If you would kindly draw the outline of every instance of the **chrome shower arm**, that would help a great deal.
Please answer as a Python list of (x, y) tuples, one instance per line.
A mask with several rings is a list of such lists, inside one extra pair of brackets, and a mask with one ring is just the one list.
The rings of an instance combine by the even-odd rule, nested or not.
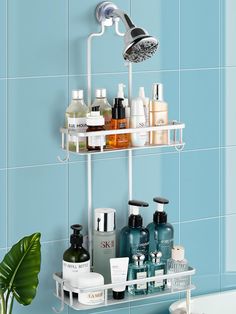
[(108, 13), (108, 18), (113, 17), (111, 18), (116, 18), (116, 17), (120, 18), (123, 22), (125, 26), (126, 30), (128, 30), (135, 27), (135, 26), (127, 14), (122, 10), (118, 9), (115, 9), (109, 12)]

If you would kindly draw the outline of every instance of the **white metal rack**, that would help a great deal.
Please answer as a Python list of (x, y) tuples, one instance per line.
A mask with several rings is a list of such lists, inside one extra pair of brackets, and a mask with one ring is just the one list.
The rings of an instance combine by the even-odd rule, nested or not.
[[(93, 244), (92, 241), (92, 219), (93, 215), (92, 210), (92, 155), (98, 154), (111, 153), (122, 151), (128, 151), (128, 193), (129, 199), (132, 199), (132, 189), (133, 185), (132, 176), (133, 151), (137, 150), (167, 147), (173, 147), (178, 150), (182, 150), (185, 144), (183, 140), (183, 130), (186, 124), (175, 121), (169, 121), (168, 125), (140, 128), (135, 129), (111, 130), (95, 132), (82, 133), (64, 128), (60, 128), (61, 134), (61, 146), (66, 152), (66, 157), (62, 158), (58, 156), (58, 160), (62, 162), (68, 162), (70, 154), (86, 155), (87, 159), (87, 194), (88, 216), (88, 248), (91, 257)], [(76, 310), (86, 310), (105, 306), (109, 306), (117, 304), (161, 296), (182, 292), (186, 292), (186, 299), (188, 314), (190, 313), (190, 302), (191, 290), (195, 288), (191, 283), (191, 276), (195, 273), (195, 269), (189, 267), (188, 271), (175, 274), (171, 274), (155, 277), (151, 277), (144, 279), (139, 279), (117, 284), (110, 284), (99, 287), (93, 287), (80, 290), (70, 286), (69, 283), (62, 279), (61, 273), (54, 273), (53, 278), (56, 283), (56, 291), (55, 295), (60, 299), (61, 303), (60, 309), (53, 308), (54, 311), (58, 313), (62, 311), (65, 303)], [(80, 151), (79, 146), (79, 142), (81, 138), (86, 138), (92, 136), (96, 136), (100, 137), (115, 134), (126, 134), (151, 132), (152, 131), (166, 131), (168, 135), (168, 140), (166, 144), (160, 145), (146, 145), (142, 147), (130, 147), (126, 149), (105, 149), (101, 146), (99, 151)], [(134, 296), (127, 294), (124, 300), (114, 300), (111, 296), (111, 289), (117, 286), (123, 285), (127, 286), (135, 284), (153, 281), (158, 279), (169, 280), (173, 281), (176, 278), (185, 277), (189, 277), (189, 286), (182, 290), (175, 290), (166, 288), (165, 290), (155, 293), (144, 295)], [(106, 28), (114, 25), (115, 29), (115, 33), (123, 38), (124, 34), (119, 31), (119, 18), (111, 18), (101, 21), (101, 27), (100, 31), (89, 35), (87, 41), (87, 100), (88, 106), (91, 105), (92, 82), (91, 69), (91, 59), (92, 39), (103, 35)], [(73, 298), (73, 293), (101, 290), (105, 290), (105, 296), (104, 303), (96, 306), (86, 306), (78, 303), (78, 299)], [(130, 103), (132, 96), (132, 64), (129, 62), (125, 62), (125, 66), (128, 66), (128, 97)], [(77, 138), (76, 152), (69, 151), (69, 135)], [(69, 297), (64, 295), (64, 287), (69, 291)]]
[[(195, 274), (195, 269), (190, 267), (187, 271), (171, 274), (155, 276), (141, 279), (131, 280), (114, 284), (108, 284), (101, 286), (92, 287), (80, 289), (72, 287), (69, 283), (62, 279), (61, 273), (54, 273), (53, 278), (56, 282), (56, 290), (55, 294), (57, 298), (61, 300), (61, 304), (59, 309), (53, 308), (54, 311), (58, 313), (63, 311), (65, 304), (70, 306), (75, 310), (89, 310), (101, 307), (104, 307), (131, 302), (151, 298), (163, 297), (167, 295), (174, 294), (182, 292), (186, 292), (186, 302), (187, 314), (190, 314), (190, 304), (191, 290), (195, 289), (195, 286), (191, 284), (191, 276)], [(185, 278), (189, 285), (183, 289), (176, 290), (172, 288), (165, 288), (164, 290), (153, 293), (142, 295), (131, 295), (127, 292), (124, 299), (120, 300), (116, 300), (112, 298), (112, 289), (122, 285), (127, 287), (131, 285), (148, 283), (157, 280), (163, 280), (170, 281), (170, 287), (173, 287), (173, 281), (176, 279), (180, 279)], [(104, 291), (104, 302), (98, 305), (84, 305), (78, 302), (78, 297), (73, 296), (73, 293), (81, 293), (90, 292), (93, 291)], [(69, 292), (69, 296), (64, 295), (64, 289)]]

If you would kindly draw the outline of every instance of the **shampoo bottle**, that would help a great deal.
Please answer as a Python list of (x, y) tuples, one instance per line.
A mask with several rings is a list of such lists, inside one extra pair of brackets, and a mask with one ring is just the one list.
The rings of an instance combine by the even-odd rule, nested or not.
[(149, 239), (149, 233), (147, 229), (143, 225), (143, 219), (139, 212), (139, 207), (147, 207), (150, 205), (145, 202), (135, 200), (131, 200), (127, 203), (130, 205), (130, 215), (128, 221), (128, 225), (123, 228), (120, 233), (120, 257), (129, 257), (129, 261), (132, 262), (132, 256), (140, 253), (144, 255), (146, 259), (148, 259)]
[(94, 271), (103, 275), (105, 283), (111, 283), (110, 270), (110, 259), (116, 257), (116, 247), (115, 214), (116, 213), (115, 209), (109, 208), (95, 208), (94, 222), (93, 243), (93, 261)]
[(83, 237), (80, 233), (82, 226), (78, 224), (70, 226), (74, 233), (70, 237), (71, 246), (64, 252), (63, 257), (63, 279), (67, 281), (73, 287), (77, 288), (78, 279), (81, 274), (90, 272), (90, 256), (87, 250), (82, 247), (83, 241)]
[(171, 253), (173, 246), (174, 230), (173, 226), (169, 223), (167, 221), (167, 215), (165, 211), (164, 210), (164, 206), (170, 202), (166, 199), (158, 197), (156, 197), (152, 200), (157, 203), (157, 209), (153, 216), (153, 222), (148, 225), (147, 228), (149, 231), (150, 236), (149, 253), (153, 252), (154, 251), (160, 251), (162, 254), (161, 261), (165, 263), (166, 263), (169, 258), (171, 257)]
[[(153, 86), (153, 97), (151, 102), (150, 103), (150, 126), (158, 126), (167, 125), (168, 123), (168, 104), (164, 101), (163, 96), (163, 85), (158, 83), (154, 83)], [(151, 131), (150, 134), (150, 144), (153, 145), (164, 145), (168, 144), (168, 131), (164, 130), (165, 131)]]

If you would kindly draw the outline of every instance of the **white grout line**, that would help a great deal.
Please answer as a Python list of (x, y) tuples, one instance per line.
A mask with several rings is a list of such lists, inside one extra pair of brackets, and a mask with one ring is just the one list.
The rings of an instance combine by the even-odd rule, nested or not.
[[(6, 167), (8, 167), (8, 80), (6, 80), (6, 91), (5, 89), (6, 95), (5, 103), (6, 109), (6, 138), (5, 136), (6, 144), (6, 156), (5, 154), (6, 162)], [(6, 199), (5, 209), (6, 213), (6, 221), (5, 219), (6, 227), (6, 248), (8, 245), (8, 230), (9, 222), (8, 205), (9, 207), (8, 200), (8, 170), (6, 170), (6, 182), (5, 180), (6, 186), (6, 191), (5, 195)], [(8, 77), (8, 2), (9, 1), (5, 0), (6, 6), (6, 12), (5, 10), (6, 16), (6, 45), (5, 49), (6, 55), (6, 77)]]
[[(181, 65), (181, 47), (180, 49), (181, 41), (181, 3), (180, 1), (182, 0), (179, 0), (179, 24), (178, 22), (179, 28), (179, 61), (178, 59), (179, 65), (178, 77), (179, 83), (179, 122), (181, 118), (181, 71), (180, 73)], [(179, 195), (179, 202), (178, 225), (179, 229), (178, 234), (178, 240), (180, 244), (181, 242), (181, 226), (180, 222), (181, 216), (181, 151), (179, 151), (179, 158), (178, 162), (179, 174), (179, 181), (178, 183), (179, 187), (178, 191)]]

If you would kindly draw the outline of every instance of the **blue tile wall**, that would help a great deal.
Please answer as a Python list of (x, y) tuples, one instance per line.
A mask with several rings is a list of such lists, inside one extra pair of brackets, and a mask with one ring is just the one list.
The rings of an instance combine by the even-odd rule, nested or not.
[[(145, 224), (151, 221), (155, 206), (152, 201), (153, 196), (162, 195), (170, 200), (167, 210), (169, 220), (175, 225), (175, 243), (182, 243), (186, 248), (186, 257), (197, 270), (194, 282), (197, 287), (195, 295), (236, 288), (235, 245), (236, 203), (234, 199), (236, 179), (235, 85), (236, 73), (236, 42), (234, 34), (236, 15), (235, 0), (149, 0), (145, 1), (125, 0), (115, 0), (116, 4), (130, 15), (136, 25), (143, 27), (152, 35), (156, 36), (160, 43), (157, 55), (142, 63), (133, 65), (133, 96), (137, 95), (139, 86), (145, 86), (146, 96), (151, 96), (152, 83), (161, 81), (164, 85), (164, 97), (169, 106), (169, 120), (176, 119), (185, 122), (184, 139), (186, 143), (185, 150), (180, 153), (171, 149), (157, 149), (135, 152), (133, 160), (133, 197), (149, 201), (150, 207), (143, 213)], [(59, 127), (63, 126), (65, 110), (70, 100), (72, 89), (83, 88), (87, 93), (86, 59), (87, 35), (100, 30), (93, 11), (100, 0), (81, 1), (73, 0), (21, 0), (0, 0), (0, 260), (11, 245), (27, 234), (37, 231), (42, 232), (42, 266), (37, 296), (30, 307), (23, 308), (15, 303), (15, 313), (51, 314), (53, 305), (59, 307), (59, 303), (53, 296), (54, 283), (52, 279), (52, 272), (61, 270), (62, 253), (69, 244), (70, 224), (80, 223), (84, 226), (83, 233), (87, 235), (87, 161), (85, 156), (72, 156), (68, 163), (60, 164), (56, 156), (65, 156), (60, 147)], [(116, 208), (118, 213), (117, 228), (121, 228), (127, 222), (128, 180), (127, 151), (114, 154), (92, 156), (93, 184), (93, 207), (108, 206)], [(104, 37), (94, 39), (92, 53), (92, 88), (107, 87), (110, 104), (117, 93), (117, 84), (122, 82), (128, 85), (127, 69), (122, 58), (123, 38), (115, 36), (114, 28), (106, 29)], [(173, 297), (149, 300), (122, 305), (107, 309), (101, 308), (86, 313), (132, 314), (137, 312), (166, 314), (171, 303), (178, 299), (178, 295)], [(65, 307), (63, 314), (76, 313), (71, 309)], [(122, 24), (119, 30), (124, 31)]]

